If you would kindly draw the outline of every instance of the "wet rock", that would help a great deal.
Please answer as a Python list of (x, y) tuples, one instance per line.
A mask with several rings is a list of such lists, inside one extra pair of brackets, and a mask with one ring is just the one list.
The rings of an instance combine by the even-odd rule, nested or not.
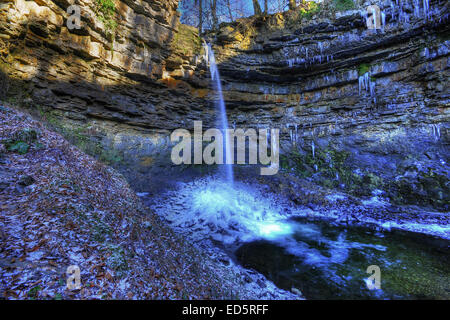
[(253, 280), (250, 276), (246, 274), (243, 278), (245, 282), (249, 283), (253, 282)]
[(265, 281), (261, 280), (263, 279), (259, 279), (258, 278), (257, 283), (260, 288), (265, 288), (267, 287)]
[(296, 294), (300, 296), (303, 296), (300, 290), (296, 288), (292, 288), (291, 291)]
[(224, 257), (220, 257), (222, 258), (219, 258), (219, 261), (223, 264), (227, 266), (230, 265), (230, 261), (229, 258)]
[[(411, 24), (401, 23), (392, 15), (387, 2), (380, 3), (381, 9), (388, 13), (386, 30), (368, 30), (361, 11), (367, 4), (367, 0), (356, 10), (334, 12), (327, 7), (307, 19), (295, 19), (291, 11), (260, 18), (241, 19), (231, 24), (222, 24), (218, 30), (206, 36), (212, 43), (219, 65), (230, 122), (242, 127), (264, 127), (279, 128), (282, 150), (288, 150), (292, 146), (307, 152), (311, 141), (326, 140), (337, 144), (354, 155), (353, 162), (363, 169), (370, 168), (380, 176), (384, 170), (397, 177), (396, 167), (413, 151), (435, 161), (446, 160), (445, 151), (437, 150), (450, 143), (448, 116), (448, 66), (449, 43), (445, 36), (448, 32), (448, 5), (444, 2), (434, 3), (430, 20), (411, 16)], [(214, 103), (211, 93), (208, 67), (203, 55), (202, 42), (195, 28), (178, 24), (177, 0), (136, 2), (124, 0), (116, 2), (119, 20), (114, 43), (106, 34), (105, 26), (96, 14), (95, 1), (81, 4), (84, 13), (81, 31), (69, 31), (66, 25), (68, 2), (10, 2), (0, 14), (3, 29), (0, 46), (4, 50), (0, 80), (0, 89), (15, 97), (27, 92), (26, 105), (42, 105), (63, 126), (78, 129), (84, 125), (102, 133), (98, 141), (102, 148), (120, 153), (123, 160), (115, 164), (139, 189), (164, 166), (170, 165), (168, 138), (172, 130), (179, 128), (192, 129), (193, 120), (203, 120), (205, 127), (213, 127), (215, 122)], [(372, 89), (361, 86), (361, 71), (369, 72)], [(314, 166), (306, 164), (305, 172), (315, 174)], [(438, 196), (444, 189), (435, 188), (432, 193)], [(334, 181), (326, 179), (325, 183), (331, 185)]]

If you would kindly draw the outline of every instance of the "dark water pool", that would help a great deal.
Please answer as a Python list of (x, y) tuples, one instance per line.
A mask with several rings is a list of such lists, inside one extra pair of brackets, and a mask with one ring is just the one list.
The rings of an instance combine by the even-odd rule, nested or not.
[[(294, 232), (288, 236), (272, 240), (261, 240), (245, 243), (236, 250), (235, 255), (237, 259), (243, 266), (259, 271), (281, 288), (289, 290), (297, 287), (307, 299), (450, 299), (450, 257), (449, 242), (418, 235), (395, 232), (381, 232), (361, 227), (349, 227), (333, 225), (328, 222), (309, 221), (305, 219), (288, 220)], [(381, 289), (369, 290), (366, 283), (371, 274), (367, 273), (367, 268), (372, 265), (379, 266), (381, 273)]]

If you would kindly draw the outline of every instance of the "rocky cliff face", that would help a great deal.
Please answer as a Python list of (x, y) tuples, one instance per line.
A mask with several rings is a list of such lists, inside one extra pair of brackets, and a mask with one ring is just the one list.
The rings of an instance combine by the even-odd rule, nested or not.
[[(294, 148), (302, 154), (310, 154), (317, 148), (349, 151), (352, 155), (352, 163), (359, 168), (385, 172), (400, 179), (406, 175), (421, 176), (419, 165), (432, 160), (431, 170), (448, 177), (449, 110), (449, 4), (445, 1), (431, 1), (424, 7), (421, 1), (403, 1), (399, 3), (387, 1), (358, 1), (355, 10), (340, 11), (329, 1), (312, 13), (300, 10), (258, 18), (253, 17), (222, 25), (219, 30), (208, 34), (207, 38), (213, 45), (219, 64), (230, 122), (238, 127), (277, 128), (281, 130), (283, 152), (287, 154)], [(194, 29), (178, 24), (177, 0), (115, 1), (117, 26), (113, 42), (98, 14), (95, 1), (75, 1), (82, 9), (82, 29), (71, 31), (66, 26), (68, 1), (1, 1), (0, 37), (2, 69), (10, 78), (9, 96), (22, 95), (31, 105), (49, 107), (85, 134), (103, 145), (118, 151), (125, 173), (132, 179), (168, 161), (169, 142), (168, 136), (174, 128), (193, 128), (193, 120), (204, 120), (204, 127), (213, 126), (215, 117), (214, 94), (209, 88), (209, 74), (202, 50), (202, 44)], [(377, 3), (381, 9), (379, 30), (368, 30), (366, 6)], [(419, 181), (413, 191), (425, 197), (430, 196)], [(443, 201), (443, 186), (439, 184), (433, 191)]]
[[(287, 154), (292, 147), (303, 155), (316, 151), (316, 159), (310, 159), (310, 167), (318, 164), (319, 168), (302, 168), (316, 172), (321, 166), (317, 152), (318, 148), (350, 151), (353, 165), (363, 171), (372, 170), (379, 175), (402, 180), (405, 175), (421, 176), (420, 170), (436, 170), (448, 181), (449, 109), (450, 89), (448, 85), (449, 73), (449, 2), (431, 1), (429, 8), (412, 1), (402, 1), (401, 5), (388, 1), (364, 1), (357, 10), (335, 11), (330, 7), (323, 9), (311, 18), (299, 12), (280, 14), (265, 18), (243, 20), (223, 27), (216, 33), (211, 35), (218, 56), (230, 121), (238, 127), (265, 127), (280, 128), (282, 135), (282, 147)], [(377, 30), (368, 29), (366, 7), (377, 3), (381, 8), (381, 28)], [(432, 197), (424, 185), (420, 182), (407, 190), (416, 197)], [(444, 191), (434, 184), (435, 194)], [(441, 194), (436, 196), (449, 201), (447, 196)], [(426, 162), (433, 158), (436, 163)]]
[(441, 139), (447, 139), (446, 121), (448, 117), (449, 90), (448, 85), (449, 50), (448, 31), (448, 3), (432, 3), (430, 17), (424, 20), (421, 13), (418, 17), (413, 16), (414, 8), (404, 5), (403, 12), (409, 16), (410, 23), (399, 21), (400, 8), (394, 4), (392, 8), (384, 0), (386, 23), (382, 30), (368, 30), (366, 24), (366, 19), (361, 11), (352, 11), (318, 14), (317, 18), (310, 20), (279, 14), (265, 20), (243, 21), (222, 28), (215, 36), (216, 45), (227, 105), (231, 110), (231, 121), (237, 125), (278, 126), (292, 142), (324, 136), (338, 136), (352, 132), (360, 132), (363, 140), (363, 132), (373, 131), (386, 134), (403, 127), (420, 127), (431, 135), (440, 126)]
[[(199, 108), (195, 111), (193, 107), (196, 103), (187, 86), (169, 75), (192, 75), (191, 61), (199, 47), (199, 39), (193, 28), (179, 25), (178, 0), (112, 1), (116, 11), (108, 20), (103, 15), (98, 1), (2, 0), (0, 4), (0, 32), (1, 70), (8, 77), (8, 97), (14, 101), (41, 111), (57, 125), (73, 135), (81, 135), (92, 143), (101, 145), (102, 149), (113, 149), (117, 151), (114, 157), (126, 163), (125, 167), (146, 170), (154, 163), (155, 150), (165, 149), (169, 130), (180, 127), (187, 118), (198, 118)], [(67, 23), (70, 16), (67, 12), (72, 3), (79, 6), (81, 15), (81, 28), (70, 30)]]
[[(178, 22), (177, 1), (115, 1), (115, 13), (112, 19), (118, 26), (110, 27), (99, 12), (97, 1), (2, 1), (1, 28), (3, 69), (14, 80), (21, 80), (23, 86), (20, 91), (25, 91), (38, 103), (51, 105), (56, 109), (67, 111), (67, 116), (80, 120), (92, 117), (118, 121), (134, 126), (149, 127), (159, 127), (156, 123), (151, 124), (152, 99), (144, 99), (144, 94), (137, 97), (130, 90), (143, 81), (156, 97), (159, 93), (160, 84), (165, 68), (165, 61), (171, 52), (170, 47)], [(80, 29), (69, 29), (66, 22), (70, 15), (65, 11), (72, 4), (79, 5), (82, 19)]]

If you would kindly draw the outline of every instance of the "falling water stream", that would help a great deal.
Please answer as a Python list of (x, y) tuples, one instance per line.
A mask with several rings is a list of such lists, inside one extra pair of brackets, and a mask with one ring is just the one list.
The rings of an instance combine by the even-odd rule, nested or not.
[[(226, 163), (230, 163), (229, 159), (231, 159), (232, 153), (230, 146), (230, 140), (228, 134), (226, 134), (228, 128), (228, 122), (225, 103), (223, 97), (222, 86), (219, 71), (216, 62), (214, 52), (210, 44), (204, 43), (205, 55), (209, 64), (210, 71), (212, 80), (218, 97), (217, 105), (219, 112), (219, 121), (220, 127), (224, 136), (224, 152), (226, 159)], [(233, 173), (233, 168), (231, 164), (225, 164), (224, 166), (226, 178), (230, 185), (233, 185), (234, 180)]]
[[(224, 165), (223, 175), (205, 177), (179, 184), (176, 189), (163, 192), (146, 200), (147, 204), (170, 224), (174, 230), (184, 235), (194, 243), (213, 241), (220, 244), (235, 262), (247, 268), (257, 270), (282, 289), (290, 290), (294, 287), (301, 290), (307, 299), (396, 299), (407, 298), (416, 299), (425, 298), (450, 299), (450, 260), (449, 241), (411, 234), (401, 234), (349, 225), (337, 224), (332, 218), (328, 221), (308, 218), (309, 211), (294, 204), (280, 195), (271, 193), (265, 185), (234, 180), (232, 165)], [(228, 128), (228, 123), (219, 72), (211, 46), (205, 43), (204, 48), (218, 98), (217, 102), (220, 128), (224, 131)], [(381, 289), (369, 290), (367, 284), (369, 275), (366, 271), (372, 264), (381, 268)], [(230, 142), (225, 134), (225, 156), (231, 158)], [(450, 239), (450, 226), (430, 226), (425, 227), (441, 229)], [(314, 156), (315, 148), (313, 143), (312, 150)]]

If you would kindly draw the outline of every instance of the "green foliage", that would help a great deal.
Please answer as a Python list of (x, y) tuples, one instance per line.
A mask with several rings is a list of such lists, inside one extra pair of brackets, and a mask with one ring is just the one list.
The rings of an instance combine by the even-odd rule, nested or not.
[(304, 20), (310, 20), (311, 18), (322, 10), (322, 4), (314, 2), (315, 1), (306, 1), (302, 3), (301, 3), (292, 14), (292, 15), (288, 17), (287, 25), (293, 27), (299, 24)]
[[(15, 152), (21, 154), (26, 154), (29, 150), (30, 146), (37, 141), (38, 136), (38, 132), (34, 129), (29, 128), (25, 128), (15, 133), (13, 137), (7, 140), (3, 143), (8, 151)], [(37, 142), (37, 147), (40, 148), (43, 146)]]
[(38, 132), (34, 129), (30, 128), (24, 128), (23, 130), (19, 131), (16, 135), (16, 139), (21, 140), (26, 142), (31, 143), (37, 140), (38, 136)]
[(54, 112), (47, 112), (41, 109), (40, 110), (40, 114), (42, 118), (50, 124), (51, 128), (62, 135), (71, 143), (79, 148), (84, 152), (109, 165), (117, 164), (123, 161), (123, 157), (115, 150), (106, 148), (98, 141), (93, 140), (90, 135), (90, 127), (86, 125), (77, 127), (64, 124), (60, 118), (58, 118)]
[(370, 71), (370, 67), (371, 68), (369, 64), (367, 64), (363, 63), (358, 66), (358, 75), (361, 76)]
[(339, 11), (343, 11), (352, 10), (356, 8), (354, 1), (355, 0), (333, 0), (333, 4), (336, 10)]
[(42, 290), (42, 288), (40, 286), (36, 286), (29, 290), (27, 294), (31, 299), (36, 298), (40, 290)]
[(112, 16), (115, 12), (115, 5), (113, 0), (97, 0), (98, 9), (104, 16), (108, 17)]
[(108, 37), (110, 37), (111, 41), (114, 41), (115, 35), (115, 31), (118, 25), (119, 24), (115, 21), (115, 17), (116, 9), (115, 4), (113, 0), (96, 0), (97, 4), (96, 12), (97, 16), (104, 25), (106, 30), (105, 31)]
[(115, 271), (116, 275), (120, 277), (124, 275), (127, 270), (128, 272), (129, 268), (128, 263), (126, 257), (125, 251), (120, 247), (116, 245), (109, 245), (109, 250), (110, 254), (106, 262), (108, 267)]
[(315, 172), (317, 167), (317, 172), (322, 174), (328, 178), (335, 178), (337, 173), (338, 175), (344, 174), (345, 162), (349, 155), (346, 151), (339, 151), (333, 148), (328, 148), (324, 149), (316, 148), (314, 157), (312, 153), (302, 154), (296, 150), (292, 150), (290, 154), (281, 156), (281, 166), (284, 168), (293, 168), (296, 173), (303, 177), (311, 177)]
[[(200, 53), (202, 49), (202, 39), (199, 37), (197, 29), (188, 25), (180, 24), (178, 28), (178, 32), (175, 33), (172, 42), (172, 47), (174, 52), (185, 55), (186, 56), (190, 56), (195, 55)], [(183, 62), (183, 59), (179, 58), (181, 63)]]
[(309, 20), (316, 14), (320, 12), (322, 8), (322, 5), (313, 1), (306, 1), (299, 6), (300, 14), (301, 18), (304, 19), (302, 18)]
[(109, 226), (104, 223), (100, 221), (97, 221), (97, 224), (94, 225), (93, 228), (91, 235), (92, 240), (99, 242), (103, 242), (106, 240), (106, 236), (112, 233), (109, 227)]
[(17, 141), (7, 146), (7, 149), (12, 152), (16, 152), (23, 155), (24, 153), (25, 155), (28, 151), (30, 146), (25, 142), (21, 141)]
[(90, 234), (91, 232), (91, 239), (98, 242), (105, 242), (112, 234), (112, 230), (109, 225), (102, 221), (100, 217), (93, 215), (95, 216), (89, 219), (89, 223), (91, 227)]
[[(397, 204), (411, 204), (425, 206), (430, 206), (441, 211), (448, 211), (450, 204), (450, 185), (447, 171), (432, 167), (421, 167), (411, 166), (408, 168), (399, 168), (399, 178), (389, 182), (389, 196), (392, 201)], [(405, 169), (416, 173), (416, 177), (409, 177), (404, 175)]]
[(303, 155), (294, 149), (289, 154), (281, 155), (281, 168), (294, 171), (296, 175), (302, 178), (311, 178), (321, 185), (327, 188), (342, 188), (351, 194), (360, 195), (370, 195), (373, 190), (383, 187), (383, 180), (372, 173), (368, 173), (359, 175), (353, 172), (347, 163), (350, 153), (329, 146), (326, 148), (316, 148), (314, 158), (311, 152)]

